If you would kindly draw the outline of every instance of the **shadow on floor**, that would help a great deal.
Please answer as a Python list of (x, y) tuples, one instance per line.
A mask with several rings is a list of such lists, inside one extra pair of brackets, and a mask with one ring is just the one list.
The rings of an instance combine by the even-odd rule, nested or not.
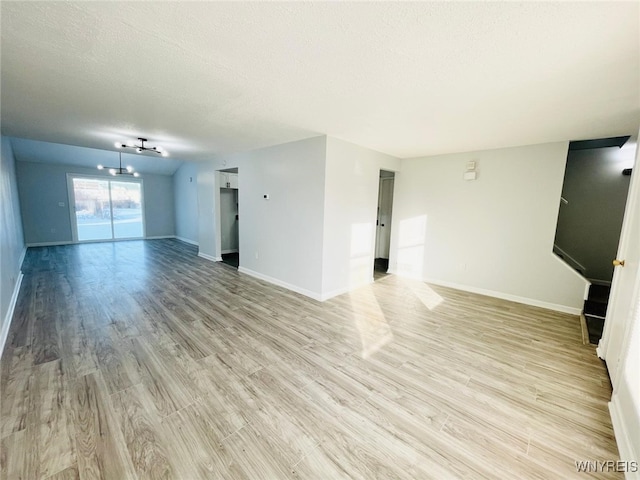
[(374, 281), (376, 281), (387, 276), (388, 275), (387, 271), (388, 271), (389, 260), (382, 258), (376, 258), (374, 261)]
[(240, 253), (237, 252), (233, 253), (222, 254), (222, 262), (226, 264), (234, 267), (237, 268), (239, 267), (239, 254)]

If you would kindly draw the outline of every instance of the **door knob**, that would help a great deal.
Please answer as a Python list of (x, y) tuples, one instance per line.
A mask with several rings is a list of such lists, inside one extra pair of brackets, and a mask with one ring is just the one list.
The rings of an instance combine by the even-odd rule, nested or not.
[(619, 266), (624, 267), (625, 263), (625, 260), (622, 260), (614, 259), (612, 263), (613, 263), (614, 266)]

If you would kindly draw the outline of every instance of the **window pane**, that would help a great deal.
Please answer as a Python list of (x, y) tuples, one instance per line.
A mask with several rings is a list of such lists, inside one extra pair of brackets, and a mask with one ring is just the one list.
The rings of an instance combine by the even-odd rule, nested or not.
[(112, 233), (110, 217), (108, 182), (99, 180), (79, 178), (74, 178), (73, 183), (75, 202), (75, 212), (77, 225), (78, 241), (112, 239)]
[(132, 182), (121, 182), (111, 181), (111, 196), (113, 212), (113, 217), (114, 237), (118, 239), (127, 238), (139, 238), (143, 237), (142, 205), (141, 204), (141, 184)]

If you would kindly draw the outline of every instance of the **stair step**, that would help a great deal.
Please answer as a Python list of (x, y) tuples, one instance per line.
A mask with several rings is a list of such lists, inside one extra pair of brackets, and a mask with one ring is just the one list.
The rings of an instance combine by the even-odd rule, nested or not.
[(586, 315), (585, 313), (585, 317), (589, 339), (589, 342), (592, 344), (597, 345), (599, 341), (602, 336), (604, 325), (604, 318), (595, 317), (591, 315)]
[(596, 301), (587, 299), (584, 303), (584, 311), (585, 315), (591, 315), (604, 318), (606, 316), (607, 304), (606, 302)]

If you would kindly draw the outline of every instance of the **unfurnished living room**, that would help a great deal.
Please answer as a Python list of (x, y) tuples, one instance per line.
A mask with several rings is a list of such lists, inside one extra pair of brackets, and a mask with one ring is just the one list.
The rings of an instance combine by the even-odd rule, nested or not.
[(640, 126), (640, 2), (36, 2), (0, 1), (1, 40), (0, 343), (0, 479), (523, 479), (640, 478), (640, 187), (637, 145)]

